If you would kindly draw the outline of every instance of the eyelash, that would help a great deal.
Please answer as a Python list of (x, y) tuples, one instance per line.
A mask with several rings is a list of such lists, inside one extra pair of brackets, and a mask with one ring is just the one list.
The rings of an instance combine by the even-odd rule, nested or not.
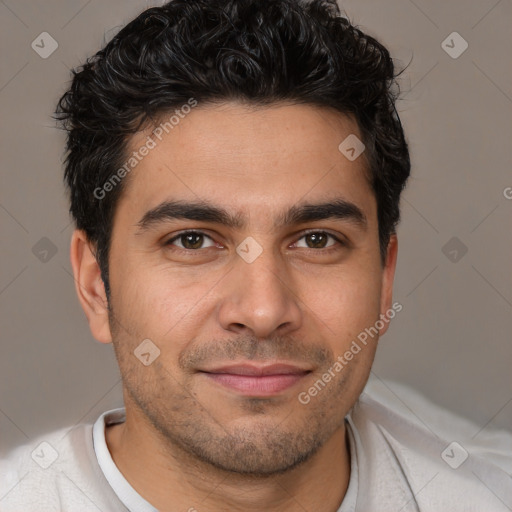
[[(347, 248), (348, 244), (336, 236), (326, 231), (318, 230), (311, 230), (302, 233), (302, 236), (296, 241), (300, 240), (306, 236), (312, 234), (324, 234), (334, 239), (339, 245), (335, 244), (329, 247), (317, 249), (313, 248), (305, 248), (314, 251), (322, 251), (324, 254), (339, 250), (339, 246)], [(194, 234), (201, 235), (214, 241), (212, 237), (204, 232), (196, 230), (189, 230), (181, 232), (165, 242), (163, 246), (171, 247), (173, 242), (188, 234)], [(179, 247), (172, 247), (172, 250), (180, 252), (191, 253), (198, 252), (205, 249), (184, 249)], [(207, 249), (213, 247), (208, 247)]]

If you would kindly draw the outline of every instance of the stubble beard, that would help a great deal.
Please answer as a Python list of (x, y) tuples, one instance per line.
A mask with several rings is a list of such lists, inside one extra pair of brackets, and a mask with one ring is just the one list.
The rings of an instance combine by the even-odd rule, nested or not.
[[(125, 399), (140, 411), (148, 424), (161, 440), (162, 444), (170, 459), (188, 469), (200, 467), (206, 472), (214, 469), (220, 472), (255, 478), (266, 478), (288, 472), (309, 461), (330, 438), (344, 426), (344, 417), (350, 406), (346, 404), (348, 394), (347, 383), (351, 383), (350, 374), (352, 368), (348, 367), (330, 383), (308, 404), (299, 403), (298, 394), (292, 393), (288, 399), (277, 403), (273, 398), (261, 398), (241, 397), (237, 404), (244, 417), (245, 421), (226, 425), (222, 423), (222, 413), (210, 409), (189, 391), (190, 387), (187, 383), (180, 383), (162, 364), (162, 357), (158, 358), (148, 367), (143, 366), (127, 348), (132, 341), (128, 335), (115, 328), (114, 321), (111, 327), (114, 340), (113, 344), (122, 376)], [(317, 360), (323, 362), (316, 378), (332, 365), (332, 354), (317, 350)], [(235, 353), (234, 347), (248, 344), (242, 343), (227, 344), (227, 352)], [(259, 349), (243, 352), (251, 359), (258, 355)], [(265, 352), (272, 350), (268, 344)], [(203, 346), (202, 355), (207, 357)]]
[[(266, 478), (288, 472), (310, 460), (337, 430), (344, 425), (344, 418), (342, 400), (345, 377), (339, 376), (339, 380), (330, 390), (326, 389), (307, 405), (300, 404), (294, 393), (289, 399), (295, 402), (287, 407), (297, 411), (300, 418), (294, 419), (294, 412), (287, 415), (275, 411), (269, 399), (245, 398), (243, 404), (244, 413), (252, 419), (241, 424), (223, 425), (220, 419), (215, 418), (214, 413), (180, 387), (169, 394), (167, 399), (156, 394), (153, 383), (147, 387), (124, 382), (130, 398), (162, 440), (173, 460), (180, 460), (188, 466), (202, 466), (205, 471), (214, 469), (224, 473), (243, 475), (254, 478)], [(163, 381), (163, 387), (169, 391), (169, 381)], [(338, 411), (336, 406), (337, 402), (341, 406)]]

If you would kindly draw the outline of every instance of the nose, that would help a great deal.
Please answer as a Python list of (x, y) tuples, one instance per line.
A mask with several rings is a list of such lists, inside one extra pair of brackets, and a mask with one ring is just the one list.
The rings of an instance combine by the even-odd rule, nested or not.
[(238, 257), (235, 261), (234, 266), (225, 279), (218, 314), (219, 323), (226, 330), (239, 333), (249, 330), (254, 337), (265, 338), (273, 334), (286, 335), (300, 328), (302, 323), (302, 315), (301, 302), (294, 284), (284, 266), (270, 251), (265, 251), (253, 262), (249, 263)]

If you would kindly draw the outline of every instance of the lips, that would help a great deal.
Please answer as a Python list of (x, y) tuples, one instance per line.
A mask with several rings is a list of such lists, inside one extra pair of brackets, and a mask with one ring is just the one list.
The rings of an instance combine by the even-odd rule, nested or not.
[(228, 365), (201, 371), (207, 378), (223, 387), (244, 395), (258, 397), (271, 396), (284, 391), (295, 385), (311, 372), (310, 369), (290, 364), (283, 363), (267, 365), (266, 364), (236, 364)]

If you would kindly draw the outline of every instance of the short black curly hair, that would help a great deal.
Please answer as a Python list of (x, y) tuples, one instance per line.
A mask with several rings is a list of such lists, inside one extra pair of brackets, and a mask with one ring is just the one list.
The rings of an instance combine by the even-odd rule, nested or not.
[(93, 244), (107, 294), (109, 298), (108, 259), (114, 212), (123, 187), (123, 181), (101, 199), (93, 192), (105, 184), (126, 160), (128, 143), (130, 136), (192, 98), (203, 104), (234, 100), (255, 105), (269, 105), (280, 102), (306, 104), (330, 108), (355, 117), (365, 145), (370, 184), (375, 194), (378, 211), (380, 254), (384, 265), (389, 239), (399, 221), (399, 199), (411, 170), (408, 148), (395, 106), (399, 90), (394, 64), (387, 49), (375, 39), (352, 25), (333, 0), (172, 0), (163, 6), (147, 9), (117, 33), (105, 47), (74, 71), (71, 85), (57, 103), (56, 117), (67, 132), (65, 180), (70, 192), (70, 210), (78, 229), (82, 229)]

